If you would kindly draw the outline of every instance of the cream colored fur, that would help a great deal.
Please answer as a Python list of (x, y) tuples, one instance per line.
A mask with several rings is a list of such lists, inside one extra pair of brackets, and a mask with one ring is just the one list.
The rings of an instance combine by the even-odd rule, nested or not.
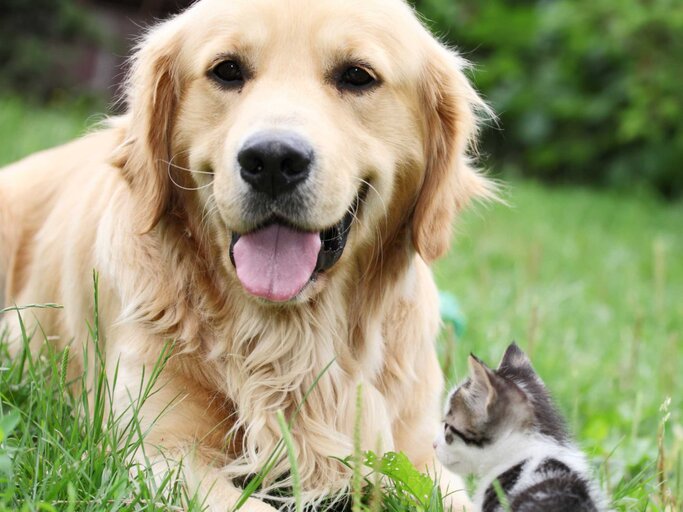
[[(201, 0), (183, 14), (152, 29), (137, 51), (128, 85), (128, 113), (105, 128), (72, 143), (26, 159), (0, 171), (0, 276), (5, 275), (6, 304), (61, 303), (64, 310), (36, 310), (24, 315), (30, 330), (39, 324), (60, 348), (72, 341), (72, 374), (82, 371), (87, 321), (93, 313), (91, 271), (100, 274), (100, 316), (108, 371), (119, 365), (119, 385), (113, 406), (124, 408), (151, 370), (168, 340), (175, 340), (174, 352), (164, 372), (159, 392), (143, 405), (143, 421), (148, 423), (147, 454), (160, 470), (181, 461), (187, 490), (201, 492), (213, 512), (232, 507), (241, 493), (231, 479), (258, 471), (280, 437), (276, 411), (291, 415), (327, 364), (333, 363), (305, 402), (293, 428), (301, 477), (308, 501), (347, 487), (349, 473), (331, 457), (351, 454), (357, 385), (363, 389), (362, 440), (364, 449), (402, 450), (420, 468), (437, 469), (430, 444), (438, 428), (442, 381), (434, 345), (439, 327), (437, 294), (427, 262), (442, 255), (449, 245), (452, 218), (473, 198), (491, 196), (491, 186), (469, 166), (467, 154), (476, 132), (476, 111), (484, 107), (464, 76), (460, 59), (433, 39), (400, 0)], [(334, 224), (345, 214), (362, 180), (371, 180), (371, 191), (361, 208), (342, 259), (289, 305), (273, 305), (251, 298), (242, 290), (228, 256), (231, 231), (250, 228), (239, 206), (244, 187), (234, 169), (235, 150), (254, 129), (291, 127), (310, 140), (322, 158), (309, 192), (312, 202), (305, 226), (315, 231)], [(374, 65), (383, 82), (371, 95), (343, 96), (329, 81), (329, 69), (348, 58), (363, 58)], [(240, 93), (220, 90), (206, 75), (217, 55), (242, 52), (252, 61), (255, 76)], [(252, 498), (246, 510), (272, 510), (267, 504)], [(469, 503), (462, 490), (449, 498), (456, 507)], [(17, 316), (9, 313), (5, 318), (17, 341)], [(463, 488), (456, 477), (441, 483), (452, 491)], [(288, 469), (283, 459), (272, 476), (281, 476)], [(211, 168), (212, 176), (194, 171)]]

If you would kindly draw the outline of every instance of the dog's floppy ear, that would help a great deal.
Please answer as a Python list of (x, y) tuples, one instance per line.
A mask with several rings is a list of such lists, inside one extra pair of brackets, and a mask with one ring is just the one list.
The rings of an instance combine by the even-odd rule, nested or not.
[(477, 118), (479, 111), (487, 111), (487, 107), (470, 84), (462, 71), (464, 60), (440, 45), (430, 52), (425, 64), (421, 87), (422, 99), (425, 115), (425, 133), (424, 138), (426, 161), (425, 175), (415, 208), (412, 225), (412, 236), (414, 247), (426, 261), (432, 261), (442, 256), (450, 247), (453, 220), (456, 214), (475, 198), (495, 198), (495, 186), (473, 168), (468, 153), (473, 147), (477, 133)]
[(168, 167), (172, 157), (171, 152), (173, 127), (180, 91), (181, 78), (177, 69), (180, 49), (180, 18), (175, 18), (153, 29), (138, 47), (135, 53), (126, 85), (127, 119), (127, 130), (123, 144), (117, 149), (113, 159), (114, 165), (121, 168), (123, 175), (129, 184), (136, 202), (136, 223), (139, 232), (146, 232), (153, 228), (168, 208), (171, 196), (171, 189)]

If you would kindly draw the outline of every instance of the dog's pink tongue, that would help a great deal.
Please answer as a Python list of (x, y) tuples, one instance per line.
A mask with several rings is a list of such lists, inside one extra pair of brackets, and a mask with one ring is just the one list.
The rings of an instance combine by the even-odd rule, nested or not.
[(321, 245), (320, 234), (300, 232), (278, 224), (274, 224), (255, 232), (241, 236), (234, 246), (233, 253), (237, 275), (243, 286), (248, 292), (258, 297), (277, 302), (286, 302), (295, 297), (308, 283), (315, 269)]

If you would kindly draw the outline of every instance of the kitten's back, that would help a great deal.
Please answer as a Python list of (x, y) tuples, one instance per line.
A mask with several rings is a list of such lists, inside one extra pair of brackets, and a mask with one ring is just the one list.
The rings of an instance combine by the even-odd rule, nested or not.
[(509, 509), (505, 508), (499, 501), (497, 492), (492, 484), (487, 488), (483, 498), (482, 512), (505, 512), (509, 510), (516, 512), (599, 512), (595, 497), (596, 492), (589, 479), (582, 475), (582, 471), (577, 471), (557, 458), (551, 457), (537, 462), (526, 460), (501, 474), (497, 480), (508, 501)]

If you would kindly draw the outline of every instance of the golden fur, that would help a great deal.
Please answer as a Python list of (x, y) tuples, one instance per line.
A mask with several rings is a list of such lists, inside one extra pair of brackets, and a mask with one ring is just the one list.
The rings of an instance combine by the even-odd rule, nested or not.
[[(293, 430), (302, 481), (309, 501), (346, 487), (349, 474), (332, 457), (351, 453), (357, 385), (363, 388), (362, 441), (365, 449), (403, 450), (419, 468), (435, 468), (431, 442), (438, 427), (442, 380), (434, 346), (439, 324), (436, 289), (427, 264), (449, 249), (452, 217), (473, 198), (491, 196), (491, 185), (471, 168), (467, 155), (476, 131), (476, 111), (485, 107), (462, 73), (463, 61), (432, 38), (405, 3), (399, 0), (202, 0), (184, 13), (152, 29), (136, 51), (127, 88), (128, 113), (101, 130), (69, 144), (25, 159), (0, 171), (0, 281), (4, 275), (6, 304), (63, 303), (64, 310), (37, 310), (24, 316), (29, 325), (38, 325), (62, 347), (73, 340), (71, 372), (81, 372), (92, 304), (91, 270), (100, 273), (100, 316), (108, 372), (118, 363), (119, 374), (114, 407), (130, 402), (169, 339), (176, 342), (158, 393), (143, 405), (143, 421), (150, 425), (146, 455), (162, 468), (183, 459), (183, 477), (190, 492), (200, 491), (212, 510), (226, 510), (240, 494), (231, 479), (257, 471), (280, 437), (275, 411), (291, 415), (318, 375), (334, 360), (303, 406)], [(257, 128), (293, 126), (308, 138), (323, 158), (310, 191), (312, 202), (303, 226), (316, 231), (336, 223), (345, 213), (363, 179), (372, 183), (341, 260), (289, 305), (269, 305), (244, 293), (229, 259), (230, 233), (251, 228), (239, 207), (243, 186), (232, 164), (238, 145)], [(372, 62), (383, 83), (367, 95), (343, 95), (326, 80), (327, 70), (346, 58)], [(257, 71), (240, 93), (221, 90), (205, 76), (218, 55), (245, 54)], [(247, 510), (272, 510), (267, 504), (252, 498)], [(462, 491), (452, 496), (453, 504), (468, 502)], [(16, 314), (5, 318), (16, 336)], [(272, 475), (281, 477), (287, 468), (283, 460)], [(451, 491), (461, 485), (451, 479)]]

